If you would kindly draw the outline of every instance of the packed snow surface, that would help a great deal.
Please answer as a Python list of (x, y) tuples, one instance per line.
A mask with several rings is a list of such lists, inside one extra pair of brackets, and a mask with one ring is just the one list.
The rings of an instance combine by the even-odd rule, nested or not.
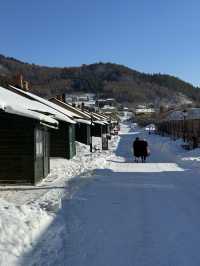
[[(2, 190), (0, 232), (1, 258), (0, 265), (40, 266), (44, 265), (83, 266), (184, 266), (200, 266), (199, 244), (200, 236), (200, 184), (199, 180), (200, 164), (200, 150), (186, 151), (181, 147), (181, 140), (176, 141), (153, 134), (148, 135), (148, 131), (132, 127), (128, 124), (123, 124), (121, 128), (120, 138), (114, 138), (110, 144), (111, 151), (99, 152), (90, 156), (86, 146), (78, 144), (82, 156), (69, 162), (62, 159), (52, 159), (51, 166), (52, 174), (46, 182), (37, 187), (41, 190), (45, 186), (45, 193), (41, 191), (37, 200), (37, 192), (29, 202), (28, 196), (18, 193), (19, 200), (17, 204), (13, 195), (5, 194)], [(148, 139), (151, 155), (145, 164), (133, 162), (132, 149), (132, 142), (136, 136)], [(62, 190), (60, 210), (48, 202), (56, 204), (58, 195), (57, 190)]]

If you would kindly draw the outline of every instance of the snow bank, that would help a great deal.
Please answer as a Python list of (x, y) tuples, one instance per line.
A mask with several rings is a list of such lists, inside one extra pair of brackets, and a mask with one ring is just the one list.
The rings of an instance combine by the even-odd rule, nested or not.
[(1, 216), (0, 225), (0, 250), (1, 248), (0, 264), (1, 266), (16, 265), (17, 258), (26, 250), (31, 249), (34, 244), (39, 236), (46, 228), (52, 220), (53, 216), (49, 215), (44, 211), (42, 209), (25, 205), (17, 206), (2, 199), (0, 199), (0, 218)]
[(183, 147), (184, 143), (183, 139), (179, 139), (175, 140), (169, 137), (165, 137), (158, 135), (148, 135), (147, 132), (143, 132), (143, 137), (147, 139), (149, 143), (150, 147), (150, 151), (153, 148), (156, 152), (152, 153), (151, 156), (150, 160), (152, 161), (161, 162), (165, 161), (168, 159), (169, 162), (175, 162), (182, 167), (186, 169), (193, 169), (200, 168), (200, 148), (195, 149), (191, 150), (185, 150)]

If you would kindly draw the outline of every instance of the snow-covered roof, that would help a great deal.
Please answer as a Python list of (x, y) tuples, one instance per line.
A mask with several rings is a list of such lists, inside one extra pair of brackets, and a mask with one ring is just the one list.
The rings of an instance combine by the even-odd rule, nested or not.
[[(69, 116), (66, 109), (66, 113), (62, 107), (62, 111), (57, 108), (56, 109), (57, 105), (50, 102), (49, 101), (42, 98), (31, 93), (23, 91), (15, 87), (11, 86), (10, 87), (16, 91), (16, 93), (12, 91), (5, 89), (4, 90), (2, 97), (9, 98), (11, 94), (12, 102), (14, 104), (16, 100), (12, 100), (16, 97), (17, 97), (17, 102), (21, 105), (27, 109), (37, 112), (51, 115), (55, 118), (62, 121), (73, 124), (76, 122), (71, 119), (73, 115), (69, 114)], [(13, 99), (13, 95), (14, 93), (14, 97)], [(20, 95), (18, 93), (19, 91)]]
[(105, 119), (101, 118), (97, 115), (93, 113), (92, 115), (94, 123), (104, 125), (106, 124), (105, 121), (106, 123)]
[(2, 87), (0, 87), (0, 109), (8, 113), (22, 116), (38, 120), (43, 123), (52, 125), (53, 126), (58, 126), (58, 121), (54, 119), (53, 118), (52, 116), (48, 116), (44, 114), (33, 111), (38, 107), (37, 103), (35, 107), (34, 102), (17, 94)]
[(89, 120), (79, 119), (75, 119), (76, 121), (77, 122), (89, 125), (91, 125), (91, 121)]
[(83, 111), (75, 107), (73, 107), (73, 106), (63, 102), (55, 98), (51, 98), (50, 101), (53, 102), (53, 103), (58, 105), (58, 104), (63, 108), (69, 110), (73, 115), (73, 117), (78, 118), (86, 118), (90, 119), (90, 115), (87, 114)]
[(108, 121), (113, 122), (115, 120), (112, 116), (112, 112), (106, 112), (103, 114), (107, 122)]
[(92, 121), (96, 124), (105, 125), (105, 123), (103, 121), (97, 120)]
[(94, 113), (93, 111), (92, 115), (97, 118), (101, 120), (106, 120), (106, 117), (103, 115), (98, 113)]
[(95, 112), (90, 113), (86, 111), (83, 112), (88, 115), (89, 115), (90, 118), (92, 115), (93, 121), (94, 123), (103, 125), (108, 124), (109, 124), (107, 120), (108, 120), (110, 119), (106, 116), (98, 113), (93, 113)]
[(4, 110), (6, 106), (5, 102), (3, 102), (0, 98), (0, 109), (3, 110)]

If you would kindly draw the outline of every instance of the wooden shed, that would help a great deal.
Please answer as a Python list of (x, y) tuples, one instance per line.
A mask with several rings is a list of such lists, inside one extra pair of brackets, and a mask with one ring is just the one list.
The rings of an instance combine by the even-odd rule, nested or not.
[(75, 128), (75, 140), (84, 144), (89, 145), (91, 140), (90, 141), (91, 135), (91, 119), (90, 115), (86, 114), (85, 112), (78, 108), (72, 106), (57, 99), (53, 98), (51, 98), (50, 101), (71, 112), (74, 120), (76, 121)]
[(102, 137), (103, 131), (103, 127), (102, 122), (98, 121), (93, 121), (92, 132), (92, 136), (97, 137)]
[(55, 131), (55, 130), (52, 129), (50, 132), (50, 140), (51, 138), (50, 146), (50, 156), (53, 157), (60, 157), (64, 158), (69, 159), (73, 158), (76, 154), (75, 135), (75, 125), (70, 123), (62, 122), (64, 121), (59, 121), (59, 129)]
[(43, 105), (44, 111), (49, 112), (54, 115), (54, 116), (59, 122), (59, 126), (58, 130), (50, 130), (50, 156), (53, 157), (60, 157), (64, 158), (69, 159), (73, 158), (76, 154), (75, 137), (75, 122), (73, 119), (73, 113), (59, 106), (54, 103), (40, 97), (29, 92), (26, 92), (12, 87), (13, 89), (18, 91), (19, 94), (25, 95), (35, 101)]
[(0, 183), (7, 184), (35, 184), (47, 176), (50, 170), (49, 163), (49, 129), (53, 127), (55, 131), (58, 125), (58, 122), (50, 117), (30, 110), (32, 108), (38, 109), (33, 100), (32, 101), (14, 93), (4, 88), (0, 87), (0, 119), (1, 123), (0, 132)]
[(75, 133), (76, 141), (77, 141), (84, 144), (89, 145), (91, 140), (91, 122), (81, 121), (81, 119), (79, 119), (76, 124), (75, 127)]

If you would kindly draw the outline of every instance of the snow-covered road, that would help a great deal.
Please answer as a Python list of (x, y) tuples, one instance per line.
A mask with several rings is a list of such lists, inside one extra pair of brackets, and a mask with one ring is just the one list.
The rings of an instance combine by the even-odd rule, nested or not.
[[(200, 266), (199, 246), (200, 242), (200, 196), (199, 167), (190, 166), (189, 160), (182, 160), (183, 157), (176, 147), (166, 142), (161, 143), (161, 137), (153, 135), (147, 136), (151, 149), (151, 156), (146, 164), (135, 164), (132, 159), (131, 148), (132, 142), (136, 135), (140, 136), (144, 133), (126, 131), (121, 137), (116, 153), (109, 158), (110, 166), (106, 169), (96, 169), (94, 177), (89, 179), (72, 197), (63, 204), (63, 208), (52, 225), (38, 242), (37, 246), (24, 257), (20, 265), (99, 266)], [(60, 226), (60, 241), (54, 238), (54, 233)]]

